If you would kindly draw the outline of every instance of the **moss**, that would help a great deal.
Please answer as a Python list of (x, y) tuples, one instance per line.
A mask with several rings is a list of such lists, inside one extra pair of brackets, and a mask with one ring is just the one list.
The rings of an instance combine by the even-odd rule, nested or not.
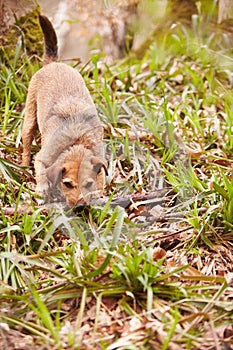
[(19, 18), (16, 18), (15, 23), (7, 32), (1, 39), (1, 50), (0, 59), (3, 63), (7, 65), (12, 63), (15, 57), (18, 48), (20, 49), (19, 54), (19, 60), (18, 64), (20, 64), (22, 56), (25, 52), (28, 56), (36, 55), (42, 57), (43, 53), (43, 38), (38, 19), (38, 14), (42, 11), (38, 5), (34, 10)]

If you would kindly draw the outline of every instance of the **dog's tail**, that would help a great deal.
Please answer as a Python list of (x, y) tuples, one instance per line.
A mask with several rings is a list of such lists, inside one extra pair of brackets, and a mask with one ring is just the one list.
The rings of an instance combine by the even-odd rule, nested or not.
[(45, 50), (43, 64), (44, 65), (48, 64), (54, 61), (57, 61), (58, 57), (58, 55), (57, 36), (52, 24), (46, 16), (40, 15), (39, 16), (39, 20), (43, 33)]

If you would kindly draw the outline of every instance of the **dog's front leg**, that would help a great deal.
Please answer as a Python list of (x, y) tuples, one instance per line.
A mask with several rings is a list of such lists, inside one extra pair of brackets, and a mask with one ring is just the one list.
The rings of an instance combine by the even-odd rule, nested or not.
[(46, 202), (44, 201), (48, 198), (49, 190), (49, 186), (48, 179), (46, 173), (46, 169), (41, 159), (41, 155), (42, 151), (38, 152), (35, 158), (35, 162), (34, 164), (36, 176), (36, 184), (37, 182), (36, 190), (36, 194), (37, 194), (43, 199), (39, 202)]

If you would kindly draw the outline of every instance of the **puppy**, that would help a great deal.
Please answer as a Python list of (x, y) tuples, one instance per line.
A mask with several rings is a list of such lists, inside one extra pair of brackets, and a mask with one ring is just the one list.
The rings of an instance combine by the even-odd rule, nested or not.
[(31, 158), (31, 145), (38, 127), (41, 134), (41, 150), (37, 153), (34, 164), (36, 176), (36, 193), (45, 199), (52, 198), (53, 194), (59, 192), (70, 207), (80, 204), (88, 204), (91, 199), (102, 195), (104, 188), (106, 163), (103, 157), (103, 130), (93, 101), (81, 75), (73, 68), (65, 64), (56, 62), (58, 58), (57, 37), (54, 29), (47, 17), (39, 15), (40, 26), (43, 32), (45, 48), (44, 65), (32, 78), (29, 85), (22, 134), (23, 148), (22, 165), (29, 166)]

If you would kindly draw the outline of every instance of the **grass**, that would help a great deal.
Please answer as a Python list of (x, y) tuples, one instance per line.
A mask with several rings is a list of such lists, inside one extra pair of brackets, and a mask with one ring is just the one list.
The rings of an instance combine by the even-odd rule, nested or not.
[[(99, 114), (105, 127), (105, 152), (109, 165), (106, 189), (107, 203), (103, 206), (97, 205), (77, 213), (48, 210), (38, 207), (35, 200), (33, 170), (20, 167), (22, 146), (20, 141), (25, 98), (30, 77), (39, 67), (26, 56), (21, 57), (23, 64), (16, 71), (16, 64), (21, 52), (17, 46), (14, 64), (1, 65), (1, 135), (0, 171), (1, 183), (0, 246), (0, 343), (3, 348), (20, 341), (21, 348), (54, 349), (227, 349), (232, 347), (232, 259), (233, 196), (232, 157), (232, 57), (226, 48), (221, 46), (217, 35), (209, 37), (207, 42), (197, 35), (197, 22), (193, 33), (182, 27), (165, 36), (162, 42), (152, 44), (141, 61), (129, 56), (111, 66), (104, 65), (96, 55), (89, 64), (80, 69), (98, 107)], [(150, 193), (157, 190), (159, 197), (137, 201), (125, 209), (110, 206), (112, 199), (121, 196)]]

